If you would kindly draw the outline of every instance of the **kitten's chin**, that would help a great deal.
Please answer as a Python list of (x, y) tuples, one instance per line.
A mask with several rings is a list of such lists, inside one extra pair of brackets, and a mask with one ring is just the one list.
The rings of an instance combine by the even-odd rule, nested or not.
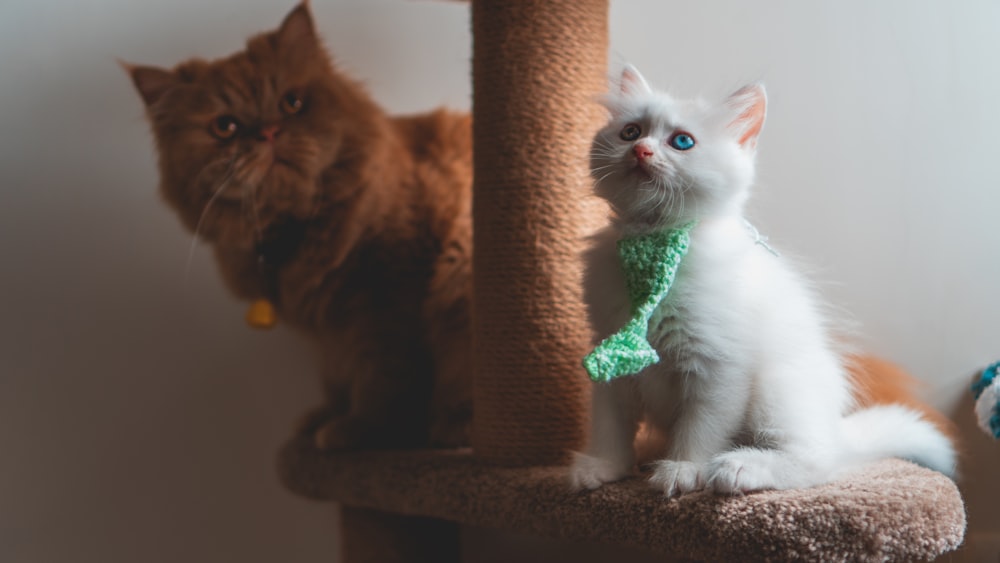
[(647, 182), (659, 179), (660, 174), (652, 165), (639, 162), (628, 170), (627, 175), (641, 182)]
[(615, 211), (620, 223), (628, 226), (630, 230), (640, 232), (657, 231), (681, 226), (696, 219), (696, 214), (690, 207), (690, 202), (686, 203), (665, 195), (659, 202), (659, 205), (649, 205), (649, 200), (637, 201), (629, 201), (629, 205), (620, 207)]

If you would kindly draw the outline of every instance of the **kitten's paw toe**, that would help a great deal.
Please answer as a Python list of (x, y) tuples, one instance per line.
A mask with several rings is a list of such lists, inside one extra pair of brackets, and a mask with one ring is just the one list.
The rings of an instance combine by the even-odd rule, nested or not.
[(702, 489), (704, 484), (700, 475), (700, 465), (694, 462), (684, 461), (661, 460), (655, 463), (653, 474), (648, 481), (655, 487), (663, 490), (666, 495), (671, 497), (681, 495)]
[(570, 486), (575, 490), (580, 490), (584, 489), (591, 490), (598, 488), (603, 484), (620, 480), (628, 476), (632, 471), (622, 463), (617, 463), (611, 460), (595, 457), (576, 452), (569, 473)]
[(769, 466), (756, 456), (751, 453), (735, 451), (718, 455), (707, 464), (703, 473), (703, 478), (708, 488), (718, 493), (725, 494), (740, 494), (767, 489), (778, 488), (774, 475)]

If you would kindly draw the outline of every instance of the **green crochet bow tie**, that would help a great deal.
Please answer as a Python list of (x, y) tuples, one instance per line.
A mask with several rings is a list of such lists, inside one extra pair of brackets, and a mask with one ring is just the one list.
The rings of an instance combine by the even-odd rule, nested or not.
[(632, 308), (632, 316), (623, 328), (602, 341), (591, 353), (584, 358), (583, 364), (593, 381), (606, 382), (618, 377), (637, 373), (643, 369), (658, 362), (660, 358), (656, 351), (648, 342), (648, 323), (657, 306), (663, 301), (674, 281), (678, 268), (690, 245), (690, 231), (695, 226), (693, 222), (682, 227), (638, 236), (620, 239), (616, 245), (624, 274)]

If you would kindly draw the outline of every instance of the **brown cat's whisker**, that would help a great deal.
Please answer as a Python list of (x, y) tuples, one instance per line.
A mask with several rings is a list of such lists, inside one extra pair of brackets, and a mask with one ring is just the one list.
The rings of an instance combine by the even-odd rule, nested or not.
[(209, 209), (216, 200), (228, 186), (233, 177), (235, 169), (234, 164), (235, 164), (236, 156), (230, 159), (227, 172), (219, 186), (214, 192), (202, 210), (193, 232), (185, 267), (184, 279), (186, 284), (190, 276), (191, 267), (195, 250), (201, 231), (202, 226)]
[(263, 231), (261, 225), (260, 217), (258, 212), (257, 205), (256, 195), (260, 185), (254, 185), (249, 187), (243, 192), (249, 201), (251, 213), (252, 224), (256, 240), (260, 242), (263, 238)]

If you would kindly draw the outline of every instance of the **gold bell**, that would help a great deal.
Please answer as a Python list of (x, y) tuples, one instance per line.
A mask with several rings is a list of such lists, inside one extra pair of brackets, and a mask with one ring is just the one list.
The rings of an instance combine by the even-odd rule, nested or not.
[(249, 326), (258, 329), (269, 329), (273, 327), (277, 324), (277, 314), (273, 304), (268, 299), (259, 299), (252, 302), (246, 314), (246, 321)]

